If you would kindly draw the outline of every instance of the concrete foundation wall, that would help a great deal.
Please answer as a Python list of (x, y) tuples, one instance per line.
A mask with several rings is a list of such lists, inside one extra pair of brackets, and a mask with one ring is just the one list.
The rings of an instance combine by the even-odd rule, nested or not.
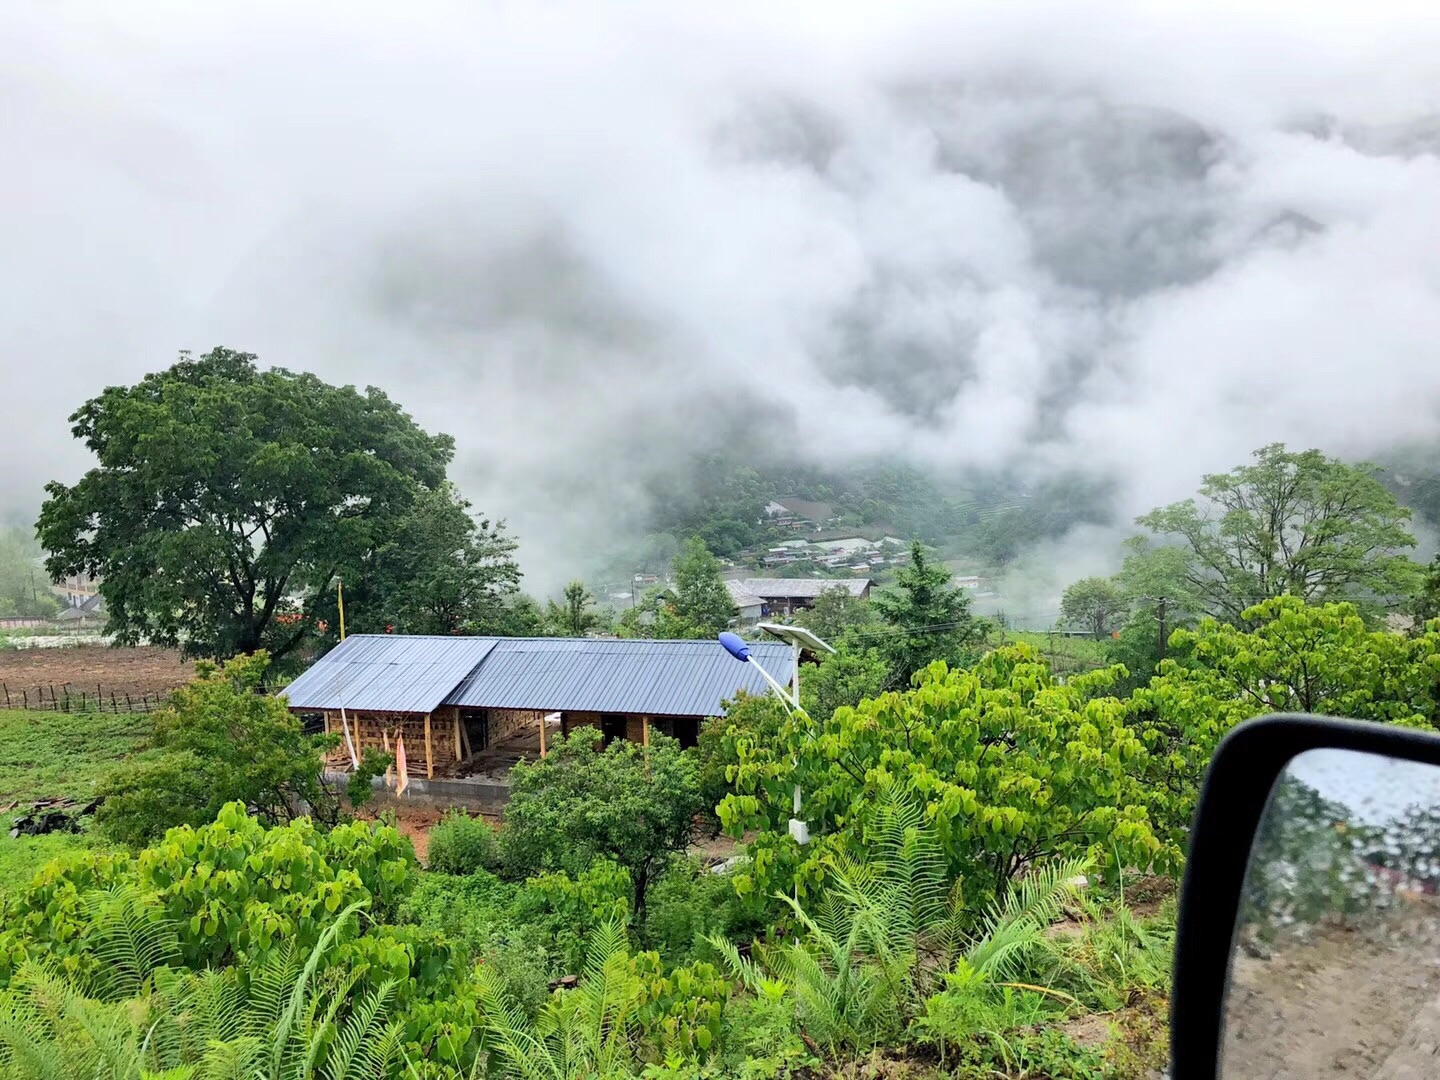
[[(457, 806), (492, 814), (499, 814), (508, 800), (510, 792), (508, 784), (472, 779), (426, 779), (412, 777), (404, 794), (399, 796), (385, 786), (383, 777), (376, 777), (371, 781), (375, 793), (370, 805), (379, 807), (400, 806), (404, 805), (442, 808)], [(340, 787), (348, 781), (348, 772), (326, 770), (326, 779)]]

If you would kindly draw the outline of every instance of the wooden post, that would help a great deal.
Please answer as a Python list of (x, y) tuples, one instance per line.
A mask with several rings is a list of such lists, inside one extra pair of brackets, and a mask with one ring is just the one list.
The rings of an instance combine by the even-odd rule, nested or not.
[(469, 759), (472, 756), (473, 752), (468, 731), (468, 726), (461, 721), (459, 707), (456, 707), (456, 719), (459, 729), (464, 751), (465, 759)]
[(426, 760), (426, 769), (427, 779), (433, 778), (434, 772), (432, 745), (432, 734), (431, 713), (426, 713), (424, 720), (424, 729)]
[(452, 707), (453, 723), (454, 753), (457, 762), (462, 760), (462, 746), (460, 713), (458, 707)]
[(540, 756), (543, 761), (547, 755), (547, 735), (546, 731), (548, 722), (548, 714), (540, 713), (540, 725), (539, 738)]

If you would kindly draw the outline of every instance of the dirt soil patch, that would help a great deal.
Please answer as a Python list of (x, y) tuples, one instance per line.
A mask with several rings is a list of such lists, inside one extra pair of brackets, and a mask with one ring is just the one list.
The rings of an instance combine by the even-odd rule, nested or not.
[(1263, 1077), (1267, 1080), (1301, 1080), (1334, 1075), (1358, 1076), (1381, 1080), (1409, 1080), (1436, 1075), (1433, 1068), (1440, 1035), (1440, 910), (1428, 901), (1386, 920), (1384, 927), (1359, 929), (1344, 925), (1321, 925), (1304, 938), (1235, 955), (1226, 1007), (1224, 1074), (1239, 1077)]
[(98, 687), (106, 698), (113, 692), (118, 697), (164, 694), (189, 682), (194, 676), (194, 663), (180, 659), (179, 651), (154, 647), (122, 648), (88, 645), (62, 648), (37, 648), (0, 651), (0, 685), (9, 694), (11, 705), (19, 705), (23, 694), (33, 703), (42, 692), (46, 702), (56, 693), (63, 699), (67, 689), (73, 697), (82, 692), (94, 696)]

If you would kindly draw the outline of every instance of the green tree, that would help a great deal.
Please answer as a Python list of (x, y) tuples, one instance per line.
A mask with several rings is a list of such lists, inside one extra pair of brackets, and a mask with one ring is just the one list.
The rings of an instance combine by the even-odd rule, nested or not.
[(546, 621), (558, 634), (576, 637), (582, 636), (601, 621), (599, 614), (593, 608), (595, 599), (582, 581), (576, 580), (566, 585), (563, 593), (564, 605), (548, 602)]
[[(824, 725), (799, 716), (788, 721), (779, 740), (742, 748), (732, 793), (718, 807), (724, 827), (735, 837), (754, 829), (751, 868), (737, 875), (737, 887), (750, 896), (809, 890), (825, 880), (837, 851), (857, 859), (872, 855), (871, 819), (891, 788), (920, 802), (942, 841), (950, 878), (962, 881), (967, 906), (982, 906), (1003, 893), (1006, 883), (1048, 859), (1092, 854), (1104, 868), (1177, 864), (1179, 846), (1163, 844), (1152, 832), (1147, 809), (1149, 794), (1142, 778), (1147, 752), (1122, 700), (1106, 695), (1120, 673), (1114, 669), (1090, 672), (1059, 682), (1037, 650), (1019, 644), (989, 653), (970, 670), (951, 670), (939, 662), (922, 672), (915, 690), (887, 693), (853, 708), (839, 708)], [(795, 784), (803, 793), (803, 815), (816, 839), (803, 849), (786, 835)]]
[(673, 602), (663, 607), (656, 620), (654, 636), (661, 638), (699, 638), (712, 637), (725, 629), (736, 612), (734, 603), (720, 575), (720, 564), (698, 537), (692, 537), (674, 561), (675, 586)]
[(38, 560), (41, 552), (37, 544), (21, 530), (11, 529), (0, 532), (0, 616), (51, 616), (58, 612), (60, 603), (50, 590), (46, 574), (39, 569)]
[(609, 858), (628, 871), (634, 892), (633, 910), (639, 919), (643, 914), (646, 891), (665, 862), (688, 846), (695, 834), (695, 817), (703, 807), (697, 760), (672, 739), (653, 733), (648, 748), (620, 738), (601, 749), (599, 729), (582, 729), (555, 743), (544, 761), (517, 764), (510, 774), (511, 794), (505, 809), (505, 828), (500, 835), (502, 853), (511, 872), (522, 876), (553, 869), (579, 873), (596, 858)]
[(1440, 624), (1433, 624), (1415, 638), (1368, 628), (1357, 607), (1347, 603), (1308, 605), (1296, 596), (1274, 597), (1241, 613), (1246, 629), (1206, 617), (1195, 630), (1178, 630), (1170, 639), (1175, 656), (1161, 663), (1160, 674), (1134, 693), (1129, 706), (1150, 753), (1146, 762), (1152, 814), (1169, 839), (1181, 843), (1192, 817), (1199, 782), (1221, 737), (1240, 721), (1272, 712), (1319, 713), (1428, 729), (1439, 719), (1436, 676), (1440, 671)]
[(1378, 480), (1376, 468), (1327, 458), (1319, 451), (1288, 452), (1282, 444), (1272, 444), (1254, 452), (1255, 464), (1203, 477), (1198, 504), (1193, 498), (1155, 510), (1136, 520), (1155, 534), (1180, 541), (1189, 552), (1184, 579), (1207, 613), (1234, 622), (1258, 600), (1289, 593), (1308, 601), (1411, 595), (1417, 580), (1417, 567), (1402, 553), (1416, 543), (1405, 527), (1411, 515)]
[(1440, 554), (1438, 553), (1426, 568), (1421, 582), (1411, 603), (1410, 613), (1415, 620), (1415, 630), (1422, 633), (1426, 623), (1440, 617)]
[[(420, 492), (412, 509), (396, 522), (395, 527), (370, 557), (363, 577), (354, 583), (345, 581), (346, 624), (350, 632), (393, 632), (413, 634), (499, 634), (506, 624), (508, 606), (518, 593), (520, 572), (513, 554), (517, 545), (506, 533), (504, 524), (474, 517), (470, 505), (448, 481), (435, 489)], [(338, 630), (338, 610), (333, 610), (334, 595), (322, 602), (322, 619), (331, 631)]]
[(891, 668), (884, 655), (876, 648), (865, 644), (866, 639), (856, 636), (848, 636), (840, 641), (834, 654), (826, 654), (813, 669), (807, 668), (801, 681), (801, 703), (810, 717), (818, 722), (824, 723), (842, 706), (858, 706), (864, 699), (877, 697), (891, 685)]
[(1127, 605), (1120, 588), (1111, 580), (1098, 577), (1089, 577), (1078, 581), (1069, 586), (1062, 596), (1061, 617), (1064, 622), (1088, 630), (1097, 641), (1109, 636), (1111, 629), (1124, 612)]
[(151, 642), (181, 647), (188, 655), (220, 658), (265, 649), (278, 661), (314, 636), (317, 617), (332, 601), (337, 576), (358, 589), (376, 552), (385, 547), (424, 491), (441, 489), (454, 446), (449, 436), (427, 434), (379, 390), (329, 386), (312, 375), (257, 368), (254, 355), (218, 348), (197, 359), (182, 353), (179, 363), (130, 387), (110, 387), (72, 414), (73, 432), (99, 460), (74, 486), (51, 482), (37, 526), (51, 576), (85, 572), (100, 576), (112, 631), (122, 643)]
[(861, 629), (874, 626), (878, 619), (869, 601), (853, 595), (846, 587), (836, 585), (821, 592), (810, 609), (801, 612), (795, 617), (795, 622), (813, 631), (823, 640), (833, 645), (839, 642), (844, 634), (851, 629)]
[(768, 743), (778, 738), (787, 714), (787, 708), (771, 694), (751, 695), (742, 692), (735, 700), (726, 702), (724, 715), (706, 719), (700, 730), (696, 750), (699, 766), (699, 777), (704, 807), (710, 813), (732, 789), (727, 771), (739, 763), (739, 744), (751, 745)]
[(983, 629), (970, 612), (970, 599), (965, 590), (952, 585), (949, 570), (942, 564), (932, 562), (919, 541), (911, 543), (909, 563), (898, 571), (895, 590), (876, 593), (870, 602), (888, 628), (888, 632), (875, 638), (875, 646), (890, 667), (890, 687), (906, 686), (914, 675), (938, 659), (955, 668), (973, 660)]
[[(233, 801), (254, 807), (267, 822), (282, 822), (311, 813), (334, 820), (337, 799), (322, 784), (323, 752), (335, 737), (309, 736), (281, 698), (258, 692), (269, 661), (264, 652), (231, 660), (221, 668), (201, 663), (197, 680), (175, 692), (167, 705), (152, 715), (151, 751), (118, 767), (102, 786), (98, 823), (111, 837), (136, 846), (160, 837), (168, 827), (183, 824), (198, 826), (213, 821), (223, 805)], [(372, 760), (368, 765), (366, 779), (386, 765)]]

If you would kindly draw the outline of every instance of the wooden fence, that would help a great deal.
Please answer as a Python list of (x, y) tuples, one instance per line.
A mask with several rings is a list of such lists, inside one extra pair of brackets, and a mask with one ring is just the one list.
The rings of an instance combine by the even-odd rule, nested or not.
[(0, 682), (0, 709), (17, 709), (74, 712), (149, 713), (165, 704), (171, 691), (151, 691), (138, 694), (105, 688), (102, 684), (96, 684), (93, 688), (77, 686), (71, 683), (10, 687), (8, 683)]

